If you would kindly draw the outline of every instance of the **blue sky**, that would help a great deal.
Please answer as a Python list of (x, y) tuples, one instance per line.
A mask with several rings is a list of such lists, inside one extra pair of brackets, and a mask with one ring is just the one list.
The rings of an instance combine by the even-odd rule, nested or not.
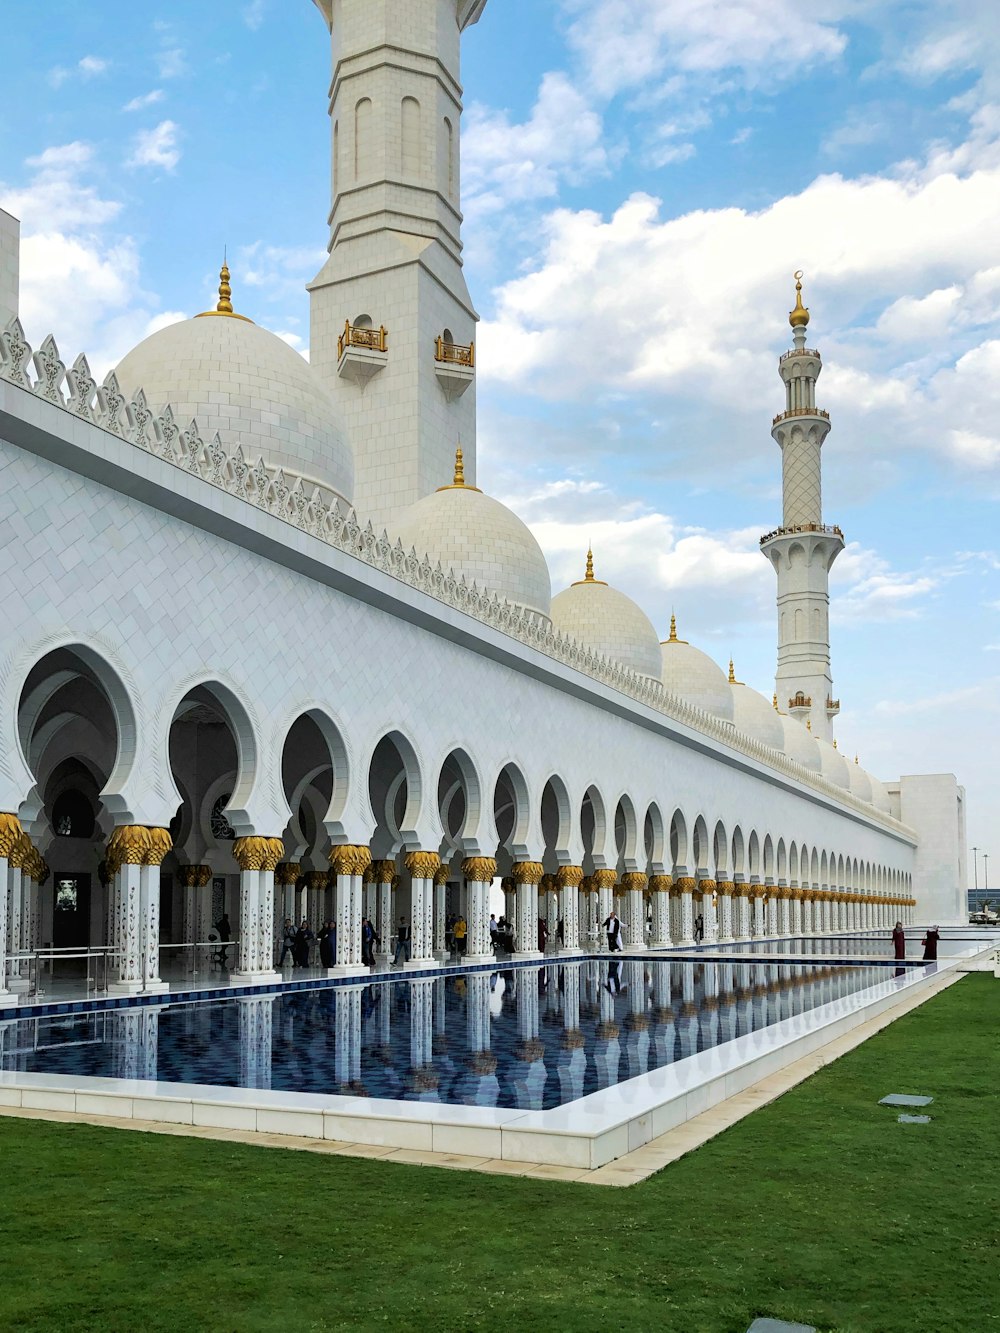
[[(824, 518), (842, 525), (850, 543), (834, 570), (833, 664), (841, 746), (885, 779), (903, 772), (954, 771), (970, 790), (970, 842), (988, 847), (997, 826), (1000, 780), (992, 743), (1000, 718), (1000, 16), (988, 0), (829, 0), (820, 12), (786, 0), (496, 0), (464, 40), (463, 184), (467, 272), (479, 309), (480, 481), (530, 521), (550, 558), (556, 588), (576, 575), (589, 537), (602, 574), (639, 600), (662, 633), (674, 606), (683, 632), (769, 696), (774, 667), (774, 576), (756, 549), (757, 536), (780, 520), (780, 458), (768, 429), (783, 400), (775, 359), (786, 348), (793, 269), (804, 268), (811, 338), (826, 360), (818, 397), (834, 419), (825, 451)], [(33, 341), (52, 329), (65, 355), (83, 349), (102, 370), (157, 325), (206, 307), (224, 244), (228, 245), (237, 307), (307, 351), (308, 309), (304, 286), (323, 256), (329, 203), (328, 36), (310, 0), (178, 0), (153, 8), (106, 0), (100, 12), (53, 2), (42, 26), (25, 10), (0, 53), (6, 112), (0, 124), (0, 204), (24, 219), (22, 316)]]

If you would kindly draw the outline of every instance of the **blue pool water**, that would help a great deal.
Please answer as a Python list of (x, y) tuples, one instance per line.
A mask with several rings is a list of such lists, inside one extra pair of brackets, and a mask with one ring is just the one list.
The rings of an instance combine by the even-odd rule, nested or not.
[(809, 963), (609, 961), (605, 959), (417, 979), (392, 979), (264, 996), (105, 1010), (0, 1022), (0, 1069), (162, 1081), (530, 1109), (549, 1109), (873, 986), (893, 974), (881, 965), (832, 966)]

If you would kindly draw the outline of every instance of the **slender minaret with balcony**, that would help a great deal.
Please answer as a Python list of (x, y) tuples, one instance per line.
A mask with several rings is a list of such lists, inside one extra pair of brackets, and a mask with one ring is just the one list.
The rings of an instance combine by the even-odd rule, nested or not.
[(461, 440), (470, 484), (476, 476), (475, 330), (477, 320), (462, 269), (459, 153), (462, 89), (459, 81), (461, 34), (479, 19), (488, 0), (315, 0), (332, 35), (333, 69), (329, 107), (332, 129), (332, 201), (328, 260), (311, 285), (311, 359), (340, 406), (354, 448), (356, 464), (355, 506), (361, 518), (391, 529), (401, 511), (449, 480), (456, 440)]
[(779, 372), (786, 389), (786, 409), (774, 418), (772, 435), (782, 451), (783, 493), (783, 526), (762, 538), (761, 547), (777, 574), (778, 658), (775, 687), (779, 705), (803, 722), (809, 721), (813, 734), (827, 740), (833, 739), (833, 720), (839, 711), (839, 701), (833, 698), (829, 627), (829, 570), (845, 545), (840, 527), (824, 525), (822, 515), (821, 450), (830, 428), (829, 414), (816, 407), (816, 383), (822, 368), (820, 353), (805, 346), (810, 312), (802, 304), (801, 272), (796, 273), (796, 304), (789, 317), (795, 345), (780, 358)]

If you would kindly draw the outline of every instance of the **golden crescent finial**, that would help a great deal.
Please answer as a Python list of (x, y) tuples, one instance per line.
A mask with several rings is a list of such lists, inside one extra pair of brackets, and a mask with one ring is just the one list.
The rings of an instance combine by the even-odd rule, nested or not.
[(730, 657), (729, 664), (729, 668), (728, 683), (733, 684), (739, 683), (736, 680), (734, 666), (734, 661), (732, 657)]
[(456, 448), (455, 465), (453, 483), (454, 486), (465, 486), (464, 465), (463, 451), (460, 445)]
[(209, 316), (224, 316), (252, 323), (248, 317), (237, 314), (234, 310), (232, 303), (232, 292), (230, 280), (231, 276), (227, 261), (227, 252), (224, 248), (224, 260), (220, 270), (218, 292), (218, 302), (214, 310), (204, 312), (198, 317)]
[(810, 317), (808, 308), (803, 305), (801, 295), (803, 270), (796, 270), (794, 275), (796, 283), (796, 301), (794, 309), (789, 314), (789, 323), (793, 329), (804, 328), (808, 325)]
[(677, 642), (677, 635), (676, 616), (672, 611), (670, 622), (669, 642)]

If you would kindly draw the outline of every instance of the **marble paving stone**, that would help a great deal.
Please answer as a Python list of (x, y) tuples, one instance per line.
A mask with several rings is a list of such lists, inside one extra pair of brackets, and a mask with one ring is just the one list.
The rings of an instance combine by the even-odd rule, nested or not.
[(771, 1318), (764, 1318), (758, 1317), (750, 1326), (746, 1333), (816, 1333), (815, 1327)]
[(879, 1105), (919, 1107), (929, 1105), (934, 1101), (933, 1097), (916, 1095), (890, 1094), (879, 1100)]

